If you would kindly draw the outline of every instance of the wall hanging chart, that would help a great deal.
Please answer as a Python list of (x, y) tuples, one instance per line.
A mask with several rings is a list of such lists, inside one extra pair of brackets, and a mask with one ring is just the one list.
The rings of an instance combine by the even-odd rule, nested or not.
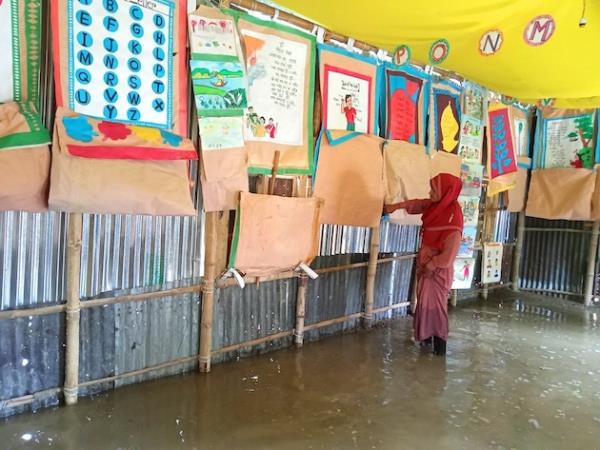
[(484, 129), (485, 109), (487, 101), (485, 101), (487, 93), (485, 90), (473, 83), (465, 82), (463, 86), (462, 97), (462, 111), (458, 154), (463, 160), (482, 163), (482, 149)]
[(383, 123), (385, 127), (384, 134), (387, 139), (404, 141), (415, 144), (424, 144), (431, 84), (431, 77), (423, 71), (417, 68), (405, 66), (400, 67), (387, 62), (383, 70), (383, 77), (385, 97), (382, 103)]
[(475, 197), (480, 198), (482, 190), (483, 178), (483, 167), (480, 163), (466, 162), (463, 161), (461, 165), (461, 177), (463, 188), (462, 186), (461, 196)]
[(364, 56), (331, 45), (319, 44), (319, 51), (320, 71), (319, 71), (322, 102), (323, 128), (329, 130), (344, 130), (350, 133), (361, 133), (378, 134), (378, 102), (379, 96), (377, 91), (379, 66), (376, 59)]
[[(186, 1), (180, 0), (156, 0), (152, 2), (131, 2), (124, 0), (84, 1), (67, 0), (51, 0), (54, 51), (55, 85), (57, 106), (49, 204), (51, 208), (73, 212), (172, 215), (195, 215), (191, 198), (187, 159), (197, 159), (197, 155), (186, 138), (188, 123), (188, 63), (186, 59), (187, 33)], [(111, 179), (111, 190), (97, 189)], [(176, 158), (180, 161), (163, 161)]]
[(498, 102), (491, 102), (488, 107), (487, 139), (488, 147), (487, 170), (489, 179), (488, 194), (492, 196), (514, 187), (517, 168), (513, 130), (511, 118), (511, 107), (502, 104)]
[(461, 117), (461, 113), (460, 98), (461, 94), (460, 87), (454, 83), (449, 81), (439, 81), (432, 84), (430, 103), (429, 124), (428, 147), (430, 151), (435, 150), (454, 154), (458, 154), (459, 148)]
[(275, 151), (280, 151), (278, 174), (312, 174), (314, 137), (312, 128), (314, 104), (314, 76), (316, 60), (316, 42), (315, 37), (293, 28), (270, 21), (262, 21), (248, 15), (238, 15), (237, 24), (243, 49), (248, 80), (247, 105), (244, 118), (244, 134), (249, 156), (249, 171), (253, 174), (270, 174), (273, 166)]
[(534, 159), (536, 168), (552, 168), (561, 167), (584, 168), (589, 169), (593, 168), (596, 160), (595, 150), (596, 146), (596, 110), (560, 110), (543, 108), (538, 110), (539, 126), (538, 124)]
[(483, 249), (482, 272), (482, 283), (497, 283), (501, 281), (503, 250), (503, 243), (495, 242), (484, 243)]
[(477, 232), (477, 227), (470, 226), (464, 228), (462, 237), (458, 252), (457, 257), (465, 258), (469, 258), (473, 257), (476, 240)]
[(453, 278), (452, 289), (471, 289), (474, 273), (476, 260), (473, 258), (456, 258), (454, 264), (454, 271)]
[(244, 110), (248, 107), (247, 96), (247, 81), (240, 44), (234, 17), (214, 8), (202, 6), (188, 16), (188, 26), (191, 54), (190, 69), (193, 90), (198, 118), (202, 163), (200, 176), (202, 185), (203, 207), (206, 211), (219, 211), (236, 209), (239, 203), (239, 192), (248, 192), (248, 153), (245, 147), (244, 132)]

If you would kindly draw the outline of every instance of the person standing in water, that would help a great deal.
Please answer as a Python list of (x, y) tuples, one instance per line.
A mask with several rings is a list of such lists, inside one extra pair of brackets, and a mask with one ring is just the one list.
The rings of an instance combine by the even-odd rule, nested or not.
[(409, 214), (422, 214), (422, 242), (417, 257), (417, 304), (414, 316), (414, 333), (416, 341), (426, 345), (433, 345), (433, 352), (438, 355), (445, 355), (448, 336), (448, 297), (453, 280), (453, 266), (460, 245), (463, 226), (463, 215), (458, 200), (462, 185), (460, 178), (449, 174), (442, 173), (431, 179), (431, 199), (413, 200), (385, 206), (384, 212), (390, 213), (398, 209), (406, 209)]

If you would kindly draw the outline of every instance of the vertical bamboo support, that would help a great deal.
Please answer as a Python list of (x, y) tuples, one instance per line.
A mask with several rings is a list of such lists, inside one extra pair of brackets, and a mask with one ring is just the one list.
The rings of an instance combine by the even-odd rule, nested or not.
[(587, 267), (587, 273), (586, 275), (584, 292), (585, 296), (584, 298), (585, 306), (590, 306), (593, 304), (594, 290), (594, 285), (596, 264), (600, 229), (600, 222), (596, 220), (593, 224), (591, 242), (589, 248)]
[(451, 292), (451, 305), (452, 307), (456, 307), (457, 306), (458, 298), (457, 290), (455, 289), (454, 288)]
[(205, 242), (205, 267), (203, 284), (202, 289), (202, 300), (199, 355), (198, 359), (200, 372), (210, 372), (211, 365), (212, 335), (214, 308), (214, 298), (215, 280), (217, 275), (216, 271), (217, 247), (217, 218), (218, 212), (206, 212), (206, 219)]
[(64, 396), (66, 405), (73, 405), (77, 403), (78, 395), (79, 358), (80, 342), (80, 280), (81, 258), (82, 223), (82, 214), (76, 213), (69, 214), (68, 233), (67, 274), (66, 325), (66, 350)]
[(306, 299), (306, 294), (308, 279), (307, 275), (303, 273), (299, 276), (298, 280), (298, 284), (296, 304), (296, 323), (294, 333), (294, 342), (297, 347), (302, 347), (303, 343), (304, 333), (305, 309)]
[(519, 291), (520, 287), (520, 269), (522, 250), (525, 232), (525, 212), (520, 212), (518, 216), (517, 223), (517, 233), (512, 263), (512, 289), (515, 291)]
[(373, 227), (371, 230), (370, 245), (369, 258), (367, 272), (366, 295), (364, 313), (364, 324), (365, 328), (370, 328), (373, 321), (373, 311), (375, 287), (375, 281), (380, 244), (380, 227)]

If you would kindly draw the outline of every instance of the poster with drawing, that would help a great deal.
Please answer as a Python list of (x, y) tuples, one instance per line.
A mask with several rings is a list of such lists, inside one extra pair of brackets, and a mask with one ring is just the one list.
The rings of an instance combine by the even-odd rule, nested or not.
[(243, 129), (243, 117), (201, 117), (199, 120), (199, 131), (201, 139), (201, 147), (203, 151), (219, 150), (231, 148), (238, 148), (244, 146)]
[(462, 210), (464, 218), (464, 227), (476, 227), (478, 223), (479, 215), (479, 207), (480, 197), (476, 196), (470, 197), (463, 196), (461, 195), (458, 200)]
[(482, 153), (483, 135), (484, 129), (482, 120), (465, 114), (461, 117), (461, 130), (459, 144), (458, 155), (462, 157), (465, 161), (481, 162), (482, 158)]
[(482, 283), (496, 283), (501, 281), (502, 260), (503, 252), (503, 247), (502, 243), (494, 242), (484, 243), (483, 253), (482, 270)]
[(307, 44), (286, 39), (279, 36), (260, 33), (252, 30), (243, 29), (240, 34), (244, 44), (248, 82), (247, 105), (244, 124), (244, 133), (247, 140), (266, 141), (288, 145), (303, 145), (304, 109), (304, 101), (306, 85), (305, 72), (309, 48)]
[(199, 116), (212, 116), (243, 115), (243, 109), (247, 107), (247, 100), (243, 67), (239, 61), (221, 61), (201, 58), (191, 60), (191, 72), (193, 91)]
[(464, 228), (462, 237), (458, 252), (457, 257), (464, 257), (469, 258), (473, 257), (474, 249), (476, 240), (477, 232), (477, 227), (470, 226)]
[(325, 129), (354, 131), (364, 133), (369, 133), (369, 119), (372, 113), (371, 97), (372, 79), (365, 75), (328, 65), (324, 66), (324, 80), (323, 93), (326, 100), (324, 107)]
[(459, 150), (460, 128), (461, 118), (459, 96), (443, 90), (434, 89), (433, 101), (434, 113), (435, 148), (439, 151), (444, 151), (449, 153), (458, 154)]
[(529, 131), (527, 127), (527, 120), (523, 118), (519, 117), (513, 117), (513, 123), (516, 148), (515, 150), (517, 156), (528, 156), (529, 150)]
[(463, 105), (464, 110), (463, 113), (473, 119), (477, 120), (481, 123), (484, 118), (484, 98), (485, 92), (482, 88), (475, 84), (467, 81), (463, 85), (464, 100)]
[(193, 54), (214, 55), (224, 55), (237, 57), (237, 39), (233, 20), (221, 18), (211, 18), (194, 15), (189, 15), (190, 52)]
[(465, 162), (463, 161), (461, 165), (461, 175), (462, 185), (461, 196), (481, 198), (481, 196), (483, 177), (483, 165), (475, 162)]
[(489, 177), (492, 179), (518, 171), (517, 166), (514, 148), (514, 143), (509, 111), (508, 107), (500, 107), (488, 112), (489, 120), (489, 134), (490, 138), (488, 143), (489, 149), (488, 161)]
[(544, 131), (543, 168), (549, 168), (560, 167), (593, 168), (595, 159), (594, 150), (594, 114), (590, 113), (571, 117), (549, 118), (544, 120)]
[(452, 289), (470, 289), (472, 285), (475, 267), (475, 258), (456, 258), (454, 264), (454, 271)]

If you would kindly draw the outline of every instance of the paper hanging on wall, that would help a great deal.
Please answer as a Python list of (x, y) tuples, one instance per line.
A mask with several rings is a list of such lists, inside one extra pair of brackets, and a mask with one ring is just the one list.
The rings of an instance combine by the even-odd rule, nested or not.
[(243, 109), (247, 107), (247, 98), (244, 73), (242, 65), (239, 61), (207, 59), (192, 59), (191, 65), (192, 86), (199, 117), (210, 116), (243, 116)]
[(480, 197), (468, 197), (461, 195), (458, 200), (462, 210), (464, 219), (464, 227), (476, 227), (478, 223), (479, 217), (479, 207)]
[(76, 112), (100, 119), (173, 130), (182, 135), (187, 134), (188, 74), (186, 56), (186, 13), (185, 2), (170, 0), (147, 2), (132, 2), (125, 0), (96, 1), (52, 0), (52, 28), (54, 35), (55, 77), (58, 106), (64, 106)]
[(482, 150), (484, 126), (482, 121), (471, 116), (464, 114), (461, 120), (461, 129), (458, 153), (464, 160), (480, 163), (482, 159)]
[(203, 151), (220, 150), (232, 148), (238, 148), (244, 146), (243, 130), (243, 117), (205, 117), (199, 119), (199, 131), (201, 138), (201, 146)]
[(464, 162), (461, 165), (461, 178), (463, 185), (461, 193), (462, 196), (467, 196), (480, 198), (482, 189), (483, 175), (483, 167), (480, 163)]
[(490, 133), (488, 163), (489, 175), (491, 179), (517, 172), (517, 168), (512, 131), (512, 125), (510, 120), (509, 107), (504, 106), (489, 111), (489, 135)]
[(471, 227), (466, 227), (464, 228), (458, 253), (456, 257), (463, 257), (470, 258), (473, 256), (476, 239), (477, 233), (477, 227)]
[(515, 138), (516, 148), (516, 156), (522, 156), (527, 157), (529, 152), (529, 131), (528, 122), (526, 118), (522, 117), (513, 117), (513, 129)]
[(431, 189), (430, 182), (430, 159), (426, 154), (424, 146), (422, 146), (401, 141), (387, 141), (384, 145), (383, 157), (384, 165), (384, 179), (386, 188), (385, 199), (385, 204), (393, 204), (403, 201), (429, 198)]
[(502, 243), (494, 242), (486, 243), (484, 242), (482, 268), (482, 283), (496, 283), (501, 281), (502, 263), (503, 247)]
[(470, 118), (478, 120), (482, 122), (484, 118), (484, 110), (485, 112), (484, 102), (486, 91), (479, 86), (466, 80), (463, 85), (463, 114), (469, 116)]
[(197, 14), (191, 14), (189, 18), (190, 51), (192, 54), (215, 55), (221, 56), (225, 55), (232, 56), (237, 58), (238, 52), (238, 39), (236, 34), (234, 20), (221, 17), (208, 17)]
[(543, 168), (565, 167), (584, 168), (590, 169), (594, 167), (595, 159), (594, 151), (595, 119), (595, 113), (589, 113), (563, 117), (552, 117), (543, 119)]
[(475, 258), (456, 258), (454, 264), (454, 271), (452, 289), (470, 289), (472, 285), (475, 268)]
[(437, 83), (432, 86), (430, 105), (430, 122), (429, 139), (428, 148), (449, 153), (457, 154), (459, 149), (459, 144), (461, 124), (460, 92), (458, 88), (449, 83)]
[(384, 75), (385, 79), (385, 134), (388, 139), (405, 141), (410, 143), (419, 144), (424, 143), (425, 126), (430, 87), (430, 77), (424, 72), (412, 68), (400, 69), (388, 64), (385, 69)]

